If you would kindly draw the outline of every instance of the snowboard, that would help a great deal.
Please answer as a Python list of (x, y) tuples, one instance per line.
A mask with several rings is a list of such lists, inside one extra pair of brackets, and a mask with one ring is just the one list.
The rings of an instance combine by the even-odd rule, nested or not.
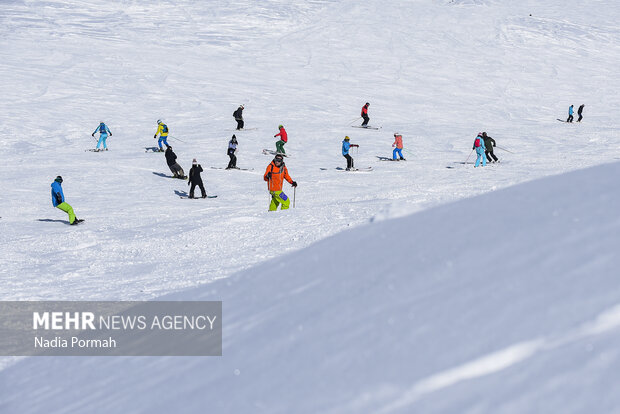
[(368, 129), (377, 130), (381, 128), (382, 127), (365, 126), (351, 126), (355, 128)]
[[(77, 225), (84, 222), (86, 220), (82, 219), (76, 219), (76, 222), (75, 220), (73, 225)], [(71, 225), (70, 222), (69, 225)]]
[[(215, 195), (210, 195), (212, 196), (207, 195), (207, 199), (213, 198), (217, 198), (219, 196)], [(182, 199), (192, 199), (189, 196), (178, 196)], [(193, 199), (202, 199), (202, 196), (195, 196)]]
[[(274, 156), (278, 154), (276, 151), (267, 149), (263, 149), (263, 151), (262, 151), (264, 155), (274, 155)], [(290, 157), (290, 155), (284, 154), (279, 154), (282, 155), (284, 157)]]
[(156, 153), (160, 152), (158, 147), (145, 147), (145, 152), (151, 152)]
[(98, 149), (94, 148), (96, 149), (86, 149), (85, 152), (104, 152), (107, 150), (103, 149)]
[(232, 130), (237, 132), (248, 131), (257, 130), (258, 128), (254, 127), (256, 128), (245, 128)]

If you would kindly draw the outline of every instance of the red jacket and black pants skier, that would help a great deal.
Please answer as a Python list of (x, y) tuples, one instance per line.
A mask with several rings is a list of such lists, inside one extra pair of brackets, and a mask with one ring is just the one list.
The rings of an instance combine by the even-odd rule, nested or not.
[(363, 107), (361, 111), (361, 117), (363, 118), (363, 122), (361, 126), (363, 127), (367, 126), (368, 122), (369, 122), (368, 109), (368, 108), (370, 104), (367, 101)]

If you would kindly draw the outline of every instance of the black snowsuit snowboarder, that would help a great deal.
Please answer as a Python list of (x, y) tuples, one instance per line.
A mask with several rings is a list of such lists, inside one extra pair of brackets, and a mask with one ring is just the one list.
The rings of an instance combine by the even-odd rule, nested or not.
[(484, 140), (485, 148), (485, 154), (488, 162), (492, 162), (492, 158), (494, 162), (498, 162), (498, 158), (494, 155), (493, 149), (496, 145), (495, 141), (492, 137), (488, 136), (486, 132), (483, 132), (482, 136)]
[(237, 168), (236, 164), (237, 160), (237, 158), (235, 154), (238, 143), (235, 135), (234, 134), (229, 142), (228, 147), (227, 154), (230, 158), (229, 165), (228, 163), (227, 169), (235, 169)]
[(165, 152), (166, 161), (172, 173), (174, 178), (185, 178), (184, 172), (180, 165), (176, 162), (177, 156), (172, 150), (172, 146), (168, 146)]
[(233, 112), (233, 116), (237, 122), (237, 128), (235, 129), (239, 130), (243, 129), (244, 125), (243, 116), (242, 114), (244, 107), (242, 104), (237, 110)]
[(201, 189), (202, 198), (206, 198), (207, 196), (202, 180), (200, 173), (203, 172), (201, 165), (194, 162), (189, 172), (189, 178), (188, 185), (191, 185), (189, 194), (189, 198), (194, 198), (194, 192), (196, 185)]
[(577, 122), (579, 122), (581, 121), (583, 117), (582, 115), (583, 109), (585, 105), (583, 103), (578, 109), (577, 114), (578, 112), (578, 118)]

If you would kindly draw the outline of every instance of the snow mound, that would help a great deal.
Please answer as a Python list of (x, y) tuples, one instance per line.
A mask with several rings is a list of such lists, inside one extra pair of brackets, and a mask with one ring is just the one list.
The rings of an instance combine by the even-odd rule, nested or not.
[(224, 300), (224, 357), (216, 358), (30, 358), (5, 370), (0, 380), (0, 412), (170, 412), (182, 407), (184, 412), (325, 413), (435, 413), (615, 412), (620, 408), (620, 370), (620, 285), (617, 278), (620, 219), (619, 162), (534, 181), (397, 219), (376, 222), (347, 231), (223, 280), (165, 298), (190, 300)]

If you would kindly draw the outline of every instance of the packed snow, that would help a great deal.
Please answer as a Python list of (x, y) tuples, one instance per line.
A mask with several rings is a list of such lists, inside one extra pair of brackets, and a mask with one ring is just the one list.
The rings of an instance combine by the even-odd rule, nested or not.
[[(0, 199), (0, 279), (2, 300), (150, 300), (159, 298), (224, 300), (224, 356), (220, 358), (5, 358), (0, 360), (0, 412), (168, 412), (172, 410), (237, 412), (620, 412), (620, 400), (609, 391), (618, 387), (618, 289), (616, 285), (618, 238), (618, 164), (571, 172), (620, 160), (617, 121), (620, 51), (619, 7), (615, 1), (577, 2), (422, 0), (389, 4), (378, 1), (127, 1), (123, 2), (15, 0), (3, 3), (0, 13), (0, 146), (4, 155), (5, 194)], [(264, 148), (273, 150), (278, 124), (284, 124), (289, 134), (287, 166), (299, 188), (284, 187), (296, 206), (284, 212), (268, 213), (269, 196), (262, 176), (272, 157), (261, 154)], [(189, 190), (185, 181), (171, 179), (163, 154), (144, 152), (153, 145), (157, 118), (169, 125), (172, 145), (186, 173), (195, 157), (203, 165), (206, 190), (216, 199), (184, 200), (177, 193)], [(472, 169), (471, 143), (481, 130), (496, 139), (501, 163)], [(85, 223), (69, 228), (66, 215), (52, 207), (49, 185), (62, 174), (65, 197)], [(352, 152), (357, 167), (374, 167), (372, 172), (345, 173), (340, 148), (345, 134), (361, 148)], [(234, 132), (239, 139), (238, 165), (250, 171), (211, 169), (227, 165), (226, 144)], [(107, 152), (87, 152), (97, 143), (90, 135), (101, 120), (112, 130)], [(383, 162), (377, 157), (391, 157), (394, 132), (403, 134), (406, 162)], [(379, 130), (355, 129), (363, 103), (370, 102), (370, 123)], [(570, 104), (586, 106), (582, 123), (564, 124)], [(236, 132), (232, 112), (242, 103), (247, 131)]]

